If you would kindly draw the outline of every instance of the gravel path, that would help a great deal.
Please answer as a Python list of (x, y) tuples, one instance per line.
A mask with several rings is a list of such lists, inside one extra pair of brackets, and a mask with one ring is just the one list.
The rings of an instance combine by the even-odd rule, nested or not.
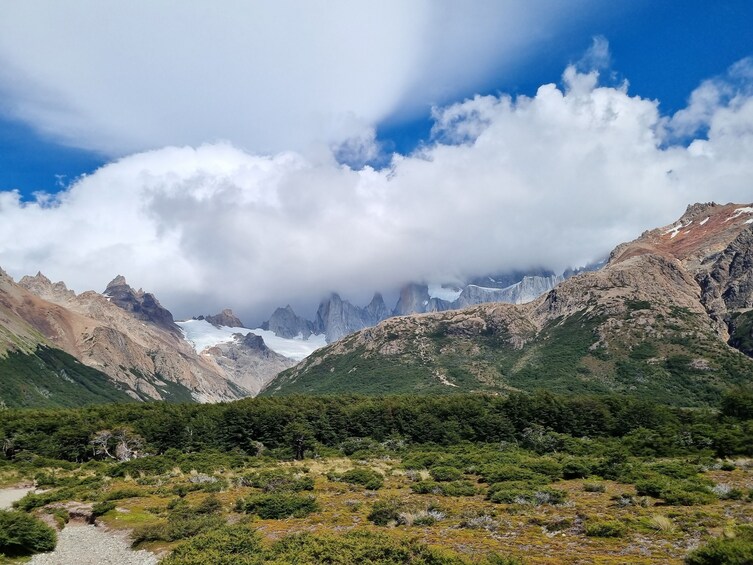
[(0, 489), (0, 509), (10, 509), (13, 502), (22, 498), (25, 496), (27, 492), (34, 490), (33, 487), (14, 487), (8, 488)]
[(35, 555), (27, 564), (32, 565), (156, 565), (159, 559), (153, 554), (145, 550), (132, 551), (127, 541), (116, 533), (106, 531), (102, 528), (91, 525), (83, 525), (69, 524), (58, 535), (58, 543), (54, 552)]

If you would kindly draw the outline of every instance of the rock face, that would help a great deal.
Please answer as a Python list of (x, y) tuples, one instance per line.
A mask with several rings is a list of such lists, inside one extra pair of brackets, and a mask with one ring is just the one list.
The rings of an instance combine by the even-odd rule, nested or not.
[(426, 312), (431, 298), (428, 291), (428, 286), (412, 283), (402, 287), (398, 301), (393, 311), (393, 315), (398, 316), (407, 315)]
[(293, 366), (296, 362), (275, 352), (266, 346), (262, 337), (249, 332), (245, 336), (240, 333), (235, 335), (235, 341), (231, 343), (222, 343), (206, 350), (233, 381), (241, 386), (253, 396), (257, 394), (280, 372)]
[(230, 400), (248, 395), (247, 391), (229, 380), (222, 369), (209, 358), (199, 356), (184, 339), (170, 312), (161, 306), (153, 294), (133, 290), (122, 277), (116, 277), (108, 286), (107, 297), (91, 290), (77, 295), (60, 283), (53, 283), (39, 273), (36, 277), (24, 277), (17, 285), (7, 275), (0, 280), (0, 304), (4, 304), (8, 315), (0, 317), (0, 338), (6, 349), (31, 351), (39, 344), (59, 348), (88, 366), (104, 373), (133, 398), (140, 400), (152, 399), (195, 400), (204, 402)]
[(204, 319), (208, 322), (217, 327), (221, 326), (230, 327), (237, 327), (241, 328), (245, 327), (242, 321), (235, 315), (231, 309), (223, 309), (221, 313), (215, 315), (199, 316), (198, 319)]
[(753, 360), (742, 353), (753, 353), (753, 205), (695, 204), (674, 224), (646, 232), (634, 241), (616, 247), (604, 269), (571, 277), (534, 301), (517, 305), (492, 303), (438, 313), (392, 318), (323, 348), (270, 383), (265, 394), (324, 393), (333, 390), (361, 393), (436, 391), (493, 391), (547, 389), (560, 392), (587, 394), (618, 392), (683, 405), (703, 405), (729, 387), (753, 385)]
[(363, 328), (372, 326), (387, 317), (388, 311), (381, 295), (376, 293), (367, 308), (361, 308), (353, 305), (347, 300), (343, 301), (338, 294), (333, 293), (329, 298), (321, 303), (317, 311), (316, 320), (313, 325), (314, 333), (324, 333), (328, 342), (336, 341), (344, 336)]
[(284, 308), (277, 308), (273, 313), (270, 319), (262, 324), (262, 329), (274, 332), (277, 336), (290, 339), (301, 335), (305, 340), (314, 333), (314, 324), (296, 315), (291, 306), (288, 305)]
[(450, 305), (452, 310), (489, 302), (502, 302), (514, 304), (523, 304), (531, 301), (551, 290), (564, 280), (564, 276), (558, 275), (548, 276), (526, 276), (519, 282), (503, 288), (492, 288), (469, 285), (464, 288), (459, 298)]
[(140, 289), (136, 291), (127, 284), (126, 279), (119, 274), (108, 284), (104, 292), (105, 296), (109, 297), (111, 303), (128, 312), (138, 319), (152, 323), (180, 336), (180, 328), (175, 324), (172, 314), (160, 304), (153, 294), (147, 293)]

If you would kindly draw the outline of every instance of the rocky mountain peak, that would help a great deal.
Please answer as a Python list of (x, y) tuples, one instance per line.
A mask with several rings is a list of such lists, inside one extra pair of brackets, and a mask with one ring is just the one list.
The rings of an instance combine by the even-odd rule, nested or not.
[(114, 305), (133, 314), (138, 319), (155, 324), (178, 336), (182, 336), (180, 328), (175, 324), (172, 314), (160, 304), (155, 296), (142, 290), (136, 291), (130, 287), (122, 275), (117, 275), (107, 286), (104, 293)]
[(112, 288), (116, 288), (125, 286), (127, 287), (129, 286), (124, 276), (118, 275), (108, 283), (105, 290), (105, 294), (109, 294), (108, 290)]
[(20, 280), (18, 284), (38, 296), (45, 299), (54, 301), (56, 299), (65, 301), (67, 299), (75, 298), (75, 293), (67, 288), (64, 282), (61, 281), (54, 283), (39, 271), (35, 276), (25, 276)]
[(219, 314), (203, 316), (203, 319), (215, 326), (238, 327), (245, 327), (242, 321), (236, 316), (231, 309), (227, 308), (222, 310)]
[(314, 331), (313, 324), (297, 315), (289, 304), (284, 308), (277, 308), (273, 313), (269, 320), (263, 323), (261, 327), (262, 329), (274, 332), (278, 336), (286, 338), (294, 338), (300, 335), (306, 340)]

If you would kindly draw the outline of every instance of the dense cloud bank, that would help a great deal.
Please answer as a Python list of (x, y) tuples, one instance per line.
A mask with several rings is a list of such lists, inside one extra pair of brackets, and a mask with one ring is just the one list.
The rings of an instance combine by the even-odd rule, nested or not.
[(51, 278), (65, 280), (77, 290), (102, 287), (117, 273), (152, 291), (179, 316), (210, 311), (229, 305), (251, 317), (264, 318), (274, 305), (314, 303), (333, 289), (359, 301), (376, 289), (387, 290), (411, 279), (445, 280), (472, 274), (540, 266), (559, 270), (603, 257), (616, 243), (636, 237), (642, 230), (672, 222), (694, 201), (751, 201), (753, 172), (753, 62), (744, 59), (726, 75), (705, 81), (691, 97), (687, 108), (673, 116), (661, 116), (657, 102), (629, 94), (627, 87), (599, 87), (598, 73), (566, 69), (562, 86), (542, 85), (534, 97), (481, 96), (435, 110), (434, 140), (414, 155), (394, 155), (389, 168), (352, 170), (324, 152), (314, 159), (296, 151), (257, 156), (225, 143), (165, 148), (124, 157), (75, 182), (67, 191), (24, 204), (14, 192), (0, 192), (0, 265), (15, 277), (41, 269)]

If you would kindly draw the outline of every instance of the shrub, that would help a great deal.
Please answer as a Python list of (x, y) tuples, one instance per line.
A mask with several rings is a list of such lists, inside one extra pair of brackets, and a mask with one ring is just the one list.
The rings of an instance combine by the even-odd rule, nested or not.
[(454, 497), (467, 496), (475, 496), (480, 491), (474, 484), (469, 481), (452, 481), (450, 482), (440, 483), (441, 494)]
[(685, 562), (688, 565), (747, 565), (753, 562), (753, 536), (749, 533), (730, 538), (719, 538), (711, 540), (710, 542), (692, 552), (686, 557)]
[(104, 494), (101, 501), (112, 501), (139, 497), (144, 496), (144, 493), (140, 490), (128, 488), (114, 490)]
[(52, 551), (55, 547), (57, 540), (56, 534), (54, 530), (36, 518), (21, 512), (0, 510), (0, 554), (11, 556), (29, 555), (34, 553)]
[(248, 486), (253, 486), (261, 489), (265, 492), (290, 492), (311, 491), (314, 487), (314, 483), (312, 478), (307, 476), (298, 476), (293, 473), (280, 470), (267, 470), (254, 474), (244, 476), (241, 480), (241, 484)]
[(153, 524), (148, 524), (135, 529), (132, 534), (133, 545), (148, 541), (175, 541), (189, 538), (221, 526), (225, 523), (223, 518), (218, 515), (221, 509), (221, 503), (214, 496), (210, 495), (196, 507), (191, 507), (182, 498), (172, 502), (168, 505), (169, 511), (167, 521), (158, 522)]
[(698, 466), (691, 464), (678, 461), (670, 461), (668, 462), (660, 462), (652, 464), (649, 468), (653, 471), (675, 479), (686, 479), (694, 477), (698, 474), (699, 470)]
[(319, 510), (319, 506), (314, 496), (304, 496), (293, 494), (261, 494), (251, 496), (242, 501), (242, 508), (244, 512), (257, 515), (263, 519), (281, 519), (291, 517), (301, 518)]
[(442, 482), (447, 481), (454, 481), (459, 479), (463, 476), (463, 472), (457, 468), (446, 466), (438, 466), (430, 469), (430, 474), (432, 478), (436, 481)]
[(116, 507), (115, 501), (102, 501), (104, 502), (99, 502), (93, 505), (92, 511), (92, 515), (95, 517), (101, 516), (108, 512)]
[(397, 521), (401, 508), (401, 504), (396, 500), (390, 499), (376, 501), (366, 519), (380, 526), (385, 526), (393, 521)]
[(587, 524), (585, 532), (588, 537), (604, 537), (611, 538), (624, 536), (627, 530), (626, 526), (622, 523), (617, 521), (598, 521)]
[(676, 506), (691, 506), (707, 504), (713, 502), (715, 497), (712, 493), (678, 489), (668, 489), (662, 492), (662, 496), (661, 497), (667, 505)]
[(233, 565), (256, 564), (261, 561), (258, 557), (262, 550), (260, 536), (245, 525), (237, 524), (235, 525), (226, 525), (202, 534), (179, 546), (167, 557), (160, 562), (164, 565), (202, 565), (209, 562), (215, 565)]
[(558, 480), (563, 478), (563, 466), (557, 461), (547, 458), (539, 458), (524, 463), (523, 467), (532, 471), (539, 475), (547, 476), (551, 480)]
[(356, 485), (360, 485), (370, 490), (377, 490), (383, 486), (384, 482), (384, 478), (380, 473), (368, 468), (355, 468), (340, 474), (332, 474), (328, 475), (329, 480), (340, 481)]
[(739, 489), (723, 483), (719, 483), (713, 487), (712, 492), (722, 500), (738, 500), (742, 499), (744, 495), (743, 491)]
[(417, 526), (430, 526), (442, 520), (446, 517), (446, 514), (436, 509), (430, 508), (429, 509), (407, 512), (401, 512), (399, 513), (396, 521), (398, 525)]
[(569, 480), (588, 477), (593, 471), (593, 466), (591, 462), (580, 458), (566, 460), (562, 467), (562, 475), (564, 479)]
[(606, 487), (603, 483), (597, 482), (587, 482), (583, 484), (583, 488), (585, 492), (603, 493), (606, 492)]

